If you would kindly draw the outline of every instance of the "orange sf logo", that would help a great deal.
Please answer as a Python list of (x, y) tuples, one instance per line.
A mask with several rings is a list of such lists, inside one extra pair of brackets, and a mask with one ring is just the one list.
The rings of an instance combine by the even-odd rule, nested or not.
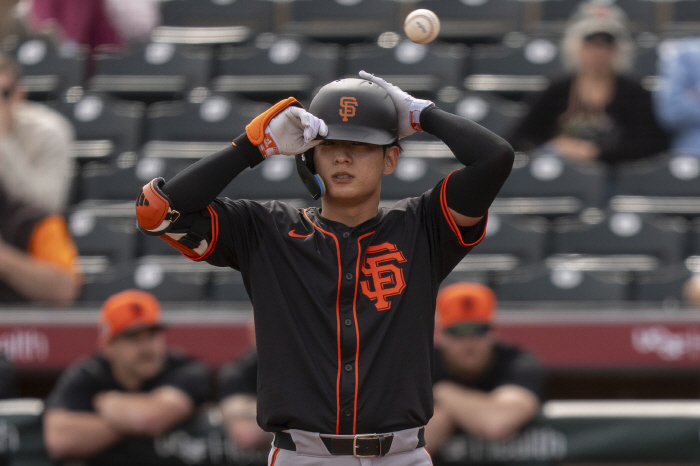
[[(386, 299), (390, 296), (400, 295), (405, 287), (405, 282), (402, 270), (395, 264), (406, 262), (405, 258), (395, 245), (388, 243), (383, 244), (368, 247), (367, 252), (369, 254), (386, 251), (383, 254), (367, 258), (361, 270), (367, 279), (361, 282), (362, 291), (368, 298), (374, 302), (378, 311), (390, 310), (391, 303)], [(370, 280), (373, 286), (370, 289)]]
[(340, 102), (341, 107), (342, 107), (339, 111), (339, 115), (343, 117), (343, 121), (348, 121), (348, 118), (355, 116), (355, 109), (358, 104), (356, 98), (352, 97), (341, 97)]

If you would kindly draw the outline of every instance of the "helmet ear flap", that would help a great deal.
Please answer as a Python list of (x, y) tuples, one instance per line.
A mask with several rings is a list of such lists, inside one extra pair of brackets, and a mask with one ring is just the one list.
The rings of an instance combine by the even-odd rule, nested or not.
[(315, 172), (313, 161), (313, 149), (311, 149), (302, 154), (297, 154), (295, 157), (297, 171), (302, 181), (314, 200), (319, 199), (325, 192), (325, 186), (322, 179)]

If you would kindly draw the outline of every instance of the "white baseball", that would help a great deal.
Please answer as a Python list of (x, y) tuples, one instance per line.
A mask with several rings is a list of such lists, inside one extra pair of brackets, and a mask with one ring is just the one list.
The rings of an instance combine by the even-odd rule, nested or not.
[(435, 39), (438, 35), (440, 30), (440, 22), (436, 14), (430, 10), (424, 9), (417, 9), (407, 15), (404, 24), (404, 30), (408, 38), (414, 42), (423, 44), (428, 43)]

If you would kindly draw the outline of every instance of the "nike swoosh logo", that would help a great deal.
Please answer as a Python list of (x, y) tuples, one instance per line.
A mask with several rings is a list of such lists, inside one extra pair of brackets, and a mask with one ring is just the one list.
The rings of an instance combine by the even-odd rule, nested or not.
[(298, 238), (305, 238), (310, 236), (314, 233), (312, 232), (306, 235), (302, 235), (298, 234), (293, 230), (292, 230), (287, 234), (291, 237)]

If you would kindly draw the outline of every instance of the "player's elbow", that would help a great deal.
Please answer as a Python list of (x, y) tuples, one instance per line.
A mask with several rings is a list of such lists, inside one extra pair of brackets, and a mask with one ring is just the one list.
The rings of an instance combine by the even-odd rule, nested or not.
[(515, 152), (511, 145), (504, 139), (500, 138), (497, 144), (495, 144), (494, 151), (494, 158), (495, 164), (500, 167), (509, 174), (514, 162)]

